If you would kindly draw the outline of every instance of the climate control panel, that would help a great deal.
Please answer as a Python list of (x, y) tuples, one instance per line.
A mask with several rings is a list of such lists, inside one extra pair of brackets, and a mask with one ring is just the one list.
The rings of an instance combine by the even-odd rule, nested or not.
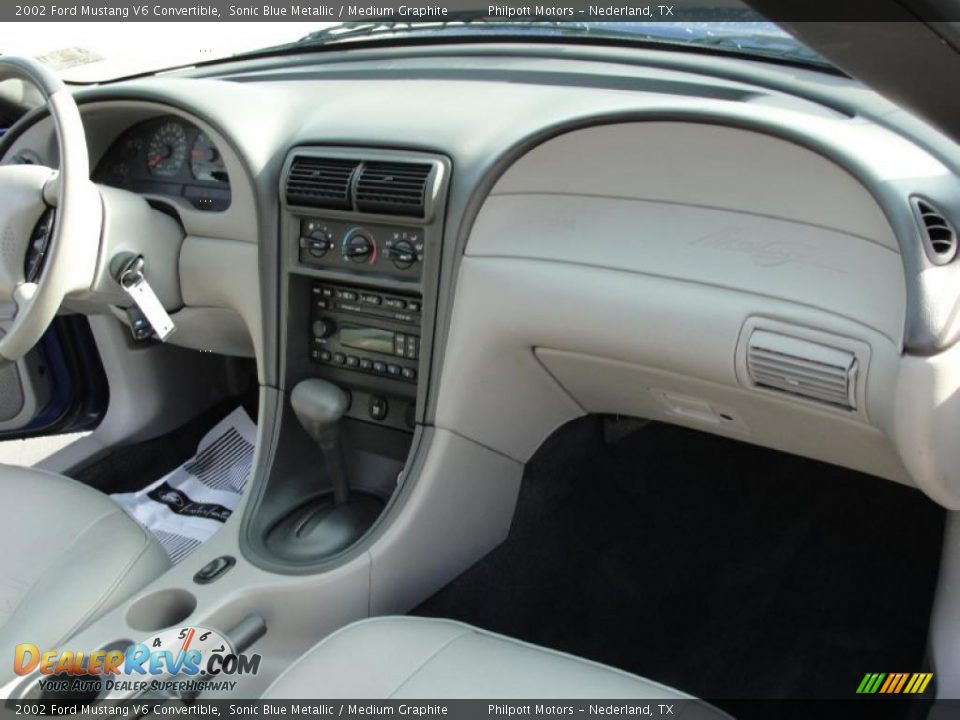
[(354, 272), (369, 271), (405, 279), (420, 279), (425, 247), (422, 228), (375, 224), (359, 224), (338, 220), (315, 217), (300, 217), (299, 222), (298, 253), (300, 264), (329, 269), (348, 269)]

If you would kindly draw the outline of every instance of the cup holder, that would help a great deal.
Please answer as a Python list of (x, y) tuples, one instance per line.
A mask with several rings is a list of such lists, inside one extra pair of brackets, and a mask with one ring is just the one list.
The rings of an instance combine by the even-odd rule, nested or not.
[(186, 590), (170, 588), (149, 594), (136, 600), (127, 612), (126, 620), (130, 627), (144, 632), (153, 632), (179, 624), (188, 618), (196, 608), (197, 602), (196, 597)]

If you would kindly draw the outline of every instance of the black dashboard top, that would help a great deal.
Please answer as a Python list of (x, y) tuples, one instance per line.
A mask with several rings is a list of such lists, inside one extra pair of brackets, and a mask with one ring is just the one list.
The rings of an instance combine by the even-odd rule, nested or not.
[(221, 151), (209, 137), (196, 126), (179, 117), (168, 115), (141, 122), (128, 129), (111, 145), (99, 163), (92, 177), (97, 182), (135, 192), (183, 198), (197, 209), (209, 211), (221, 211), (229, 207), (231, 197), (229, 180)]

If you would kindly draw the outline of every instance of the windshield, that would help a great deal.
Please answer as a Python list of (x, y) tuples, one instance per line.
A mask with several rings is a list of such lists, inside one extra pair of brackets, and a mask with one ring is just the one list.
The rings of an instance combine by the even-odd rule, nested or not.
[(441, 36), (549, 37), (557, 41), (601, 39), (669, 46), (703, 46), (724, 52), (761, 58), (776, 58), (822, 66), (828, 63), (773, 23), (758, 20), (744, 21), (742, 17), (757, 17), (750, 11), (728, 9), (711, 13), (711, 17), (731, 17), (737, 20), (628, 22), (515, 22), (478, 14), (461, 14), (458, 19), (441, 22), (383, 22), (377, 21), (334, 23), (266, 22), (233, 22), (228, 25), (214, 22), (139, 22), (124, 24), (92, 22), (16, 23), (16, 31), (3, 39), (0, 49), (4, 54), (26, 55), (42, 60), (69, 82), (92, 83), (197, 64), (271, 48), (296, 49), (327, 45), (353, 45), (374, 39)]

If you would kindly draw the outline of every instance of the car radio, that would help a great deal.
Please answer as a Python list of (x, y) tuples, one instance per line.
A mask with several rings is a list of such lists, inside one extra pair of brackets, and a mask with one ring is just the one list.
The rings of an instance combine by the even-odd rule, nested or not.
[(311, 287), (310, 361), (314, 363), (340, 367), (344, 369), (409, 383), (417, 381), (420, 352), (421, 298), (316, 281)]

